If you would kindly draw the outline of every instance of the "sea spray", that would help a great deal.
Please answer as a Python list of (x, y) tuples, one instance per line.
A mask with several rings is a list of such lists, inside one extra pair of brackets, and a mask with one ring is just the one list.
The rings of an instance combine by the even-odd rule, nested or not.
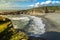
[(23, 29), (24, 28), (27, 23), (28, 25), (29, 19), (28, 17), (14, 17), (16, 18), (12, 18), (13, 25), (15, 29)]
[(43, 24), (43, 20), (40, 18), (33, 16), (29, 16), (30, 20), (30, 22), (27, 26), (27, 29), (25, 28), (28, 33), (30, 33), (30, 36), (34, 36), (37, 37), (44, 33), (45, 33), (45, 24)]
[(37, 17), (28, 15), (20, 15), (20, 17), (12, 17), (11, 19), (13, 23), (15, 29), (22, 29), (27, 33), (28, 33), (29, 36), (33, 36), (38, 37), (43, 34), (45, 33), (45, 26), (46, 26), (43, 22), (42, 18), (41, 17)]

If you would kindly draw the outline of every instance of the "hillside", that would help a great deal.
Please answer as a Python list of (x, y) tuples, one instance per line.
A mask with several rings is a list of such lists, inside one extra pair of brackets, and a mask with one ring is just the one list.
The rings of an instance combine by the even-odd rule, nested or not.
[(43, 7), (38, 7), (25, 10), (20, 10), (8, 11), (4, 11), (0, 12), (0, 14), (6, 15), (7, 14), (14, 14), (12, 15), (19, 14), (23, 14), (36, 15), (40, 15), (40, 13), (60, 13), (60, 6), (41, 6)]
[(41, 13), (45, 13), (42, 11), (47, 11), (45, 10), (50, 11), (48, 13), (59, 11), (60, 11), (60, 6), (44, 6), (42, 7), (38, 7), (30, 9), (28, 10), (32, 10), (35, 11), (33, 10), (38, 11)]

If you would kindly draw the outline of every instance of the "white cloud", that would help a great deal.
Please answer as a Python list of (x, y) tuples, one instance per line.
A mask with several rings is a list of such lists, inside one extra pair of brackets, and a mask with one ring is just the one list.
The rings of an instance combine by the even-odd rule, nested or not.
[(40, 3), (41, 5), (46, 4), (50, 4), (52, 1), (49, 0), (49, 1), (42, 2)]
[(4, 0), (1, 0), (0, 3), (0, 10), (11, 9), (18, 9), (16, 8), (21, 7), (19, 4), (15, 4), (14, 2), (8, 2)]
[(0, 10), (4, 10), (13, 9), (13, 10), (18, 8), (21, 7), (19, 4), (13, 4), (9, 2), (8, 3), (4, 3), (0, 4)]
[(28, 2), (35, 1), (37, 0), (0, 0), (0, 2)]
[(2, 3), (4, 4), (0, 4), (0, 8), (3, 7), (1, 8), (6, 7), (10, 7), (10, 3)]
[[(12, 3), (16, 1), (20, 1), (18, 0), (8, 0), (10, 1), (6, 0), (1, 0), (0, 3), (0, 9), (4, 9), (11, 8), (9, 9), (15, 9), (15, 6), (17, 9), (17, 7), (21, 7), (21, 5)], [(48, 0), (44, 2), (39, 3), (41, 2), (38, 2), (34, 4), (27, 6), (30, 7), (38, 7), (42, 5), (51, 4), (49, 3), (55, 4), (55, 3), (59, 4), (60, 2), (60, 1), (54, 1)], [(21, 1), (28, 1), (30, 0), (19, 0)], [(36, 0), (31, 0), (34, 1), (38, 1)], [(12, 1), (13, 1), (13, 2), (9, 2)], [(13, 8), (13, 7), (14, 7), (14, 8)]]
[[(19, 7), (24, 7), (22, 5), (14, 3), (20, 1), (21, 2), (28, 1), (26, 2), (33, 1), (37, 1), (35, 0), (0, 0), (0, 10), (4, 9), (2, 10), (7, 9), (15, 9), (19, 8), (20, 9)], [(31, 6), (32, 6), (32, 5), (31, 4)]]
[(35, 7), (38, 7), (40, 3), (38, 1), (35, 5)]
[(60, 1), (53, 1), (49, 0), (47, 1), (39, 3), (42, 5), (46, 4), (50, 4), (51, 2), (51, 4), (60, 3)]
[(33, 4), (29, 6), (34, 7), (32, 6), (37, 7), (44, 5), (53, 4), (59, 4), (60, 2), (60, 1), (55, 1), (47, 0), (47, 1), (39, 3), (40, 2), (35, 3), (35, 5)]
[(35, 5), (29, 5), (29, 7), (33, 7)]
[(28, 6), (33, 7), (38, 7), (40, 3), (38, 2), (36, 3)]
[(34, 4), (28, 6), (33, 7), (34, 6), (35, 7), (39, 7), (41, 5), (47, 4), (51, 3), (51, 0), (47, 0), (49, 1), (42, 2), (40, 3), (38, 2)]
[(4, 3), (0, 4), (0, 10), (10, 9), (8, 8), (12, 5), (9, 3)]
[(60, 1), (53, 1), (52, 3), (54, 4), (55, 3), (60, 3)]

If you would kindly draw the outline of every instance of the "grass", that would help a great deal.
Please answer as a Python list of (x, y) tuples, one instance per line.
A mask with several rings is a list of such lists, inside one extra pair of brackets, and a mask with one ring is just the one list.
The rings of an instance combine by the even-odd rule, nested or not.
[(5, 28), (6, 30), (7, 26), (12, 22), (7, 22), (0, 25), (0, 32), (4, 31)]

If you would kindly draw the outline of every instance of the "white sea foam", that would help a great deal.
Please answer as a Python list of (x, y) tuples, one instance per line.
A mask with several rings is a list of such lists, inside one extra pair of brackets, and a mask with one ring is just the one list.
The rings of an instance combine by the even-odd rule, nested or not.
[(30, 26), (28, 30), (28, 32), (31, 32), (35, 34), (43, 34), (45, 31), (45, 24), (43, 24), (43, 20), (40, 18), (33, 16), (31, 16), (32, 20), (30, 25), (29, 23)]
[[(11, 19), (12, 19), (13, 24), (15, 29), (16, 28), (17, 29), (25, 28), (24, 30), (28, 30), (26, 31), (27, 33), (32, 33), (32, 34), (30, 34), (30, 36), (35, 36), (35, 37), (38, 37), (40, 35), (44, 33), (45, 33), (45, 24), (43, 22), (42, 18), (36, 17), (34, 16), (27, 15), (25, 16), (25, 15), (24, 16), (22, 15), (22, 17), (21, 16), (20, 17), (12, 17)], [(27, 28), (25, 28), (26, 26)], [(26, 25), (27, 25), (27, 26)]]

